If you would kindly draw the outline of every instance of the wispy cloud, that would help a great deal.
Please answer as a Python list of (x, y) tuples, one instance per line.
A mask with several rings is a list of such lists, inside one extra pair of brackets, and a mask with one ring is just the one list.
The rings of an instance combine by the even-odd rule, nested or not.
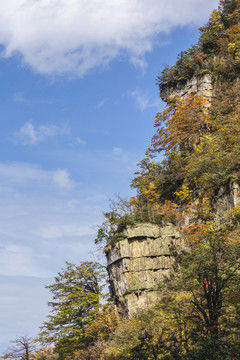
[(109, 100), (109, 98), (108, 98), (101, 100), (97, 105), (98, 108), (100, 108), (104, 106)]
[(119, 147), (115, 146), (114, 148), (113, 146), (112, 152), (111, 152), (115, 162), (118, 164), (117, 166), (122, 163), (122, 165), (120, 165), (121, 171), (121, 172), (125, 172), (131, 170), (132, 174), (134, 171), (136, 166), (136, 162), (137, 162), (135, 157), (134, 154)]
[(29, 65), (36, 71), (43, 74), (58, 74), (69, 73), (81, 76), (85, 75), (89, 70), (96, 67), (108, 65), (111, 60), (123, 55), (136, 66), (145, 67), (144, 54), (152, 50), (158, 34), (169, 32), (173, 27), (193, 24), (198, 25), (205, 21), (210, 11), (218, 5), (219, 0), (184, 0), (184, 7), (182, 1), (176, 0), (151, 0), (147, 2), (143, 0), (134, 1), (124, 0), (111, 1), (107, 0), (60, 0), (56, 1), (34, 0), (8, 0), (0, 3), (0, 43), (4, 49), (2, 56), (8, 57), (20, 54), (24, 63)]
[(122, 155), (123, 154), (123, 150), (122, 149), (118, 147), (114, 147), (112, 150), (113, 155), (118, 156)]
[(8, 245), (4, 246), (0, 249), (0, 262), (1, 266), (0, 275), (17, 276), (28, 276), (30, 275), (34, 277), (49, 277), (53, 275), (49, 272), (45, 271), (39, 267), (34, 263), (34, 257), (38, 256), (30, 246), (12, 245)]
[(60, 135), (64, 135), (69, 134), (70, 130), (68, 125), (66, 124), (61, 125), (63, 126), (57, 126), (52, 124), (36, 126), (33, 125), (32, 122), (28, 121), (21, 127), (19, 131), (15, 132), (13, 139), (16, 144), (29, 145), (35, 145), (41, 142), (47, 141), (49, 139)]
[(74, 181), (70, 180), (70, 175), (67, 170), (63, 169), (53, 170), (55, 171), (49, 171), (41, 169), (36, 166), (31, 164), (19, 163), (0, 163), (0, 187), (5, 187), (24, 186), (29, 186), (32, 184), (43, 186), (50, 185), (58, 188), (64, 190), (70, 190), (74, 185)]
[(56, 184), (59, 188), (67, 190), (69, 190), (73, 187), (74, 183), (70, 178), (70, 177), (69, 173), (65, 170), (58, 170), (52, 173), (52, 175), (54, 184)]
[(143, 112), (145, 109), (155, 107), (159, 107), (160, 105), (160, 99), (158, 98), (153, 98), (145, 93), (141, 89), (137, 88), (135, 90), (131, 91), (128, 92), (128, 94), (134, 98), (136, 102), (137, 107)]
[(23, 92), (18, 92), (14, 94), (13, 97), (13, 101), (16, 102), (26, 104), (28, 104), (32, 102), (25, 96)]
[(81, 138), (77, 137), (75, 140), (76, 143), (78, 144), (82, 144), (82, 145), (86, 144), (86, 141), (82, 140)]
[(58, 224), (57, 226), (55, 225), (51, 225), (43, 228), (39, 230), (38, 235), (45, 239), (63, 238), (72, 237), (77, 237), (91, 234), (95, 235), (95, 230), (90, 226), (86, 226), (74, 224), (63, 224), (65, 225)]

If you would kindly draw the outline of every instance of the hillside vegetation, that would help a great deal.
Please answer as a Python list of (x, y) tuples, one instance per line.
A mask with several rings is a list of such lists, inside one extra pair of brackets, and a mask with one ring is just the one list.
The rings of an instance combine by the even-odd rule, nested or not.
[[(181, 53), (175, 65), (164, 69), (161, 76), (157, 79), (160, 90), (184, 85), (189, 79), (207, 74), (211, 76), (213, 87), (213, 96), (211, 101), (195, 93), (182, 97), (169, 98), (165, 109), (156, 115), (155, 124), (156, 131), (145, 157), (139, 164), (139, 169), (132, 182), (132, 187), (137, 190), (137, 195), (128, 202), (119, 201), (106, 215), (106, 221), (100, 228), (96, 242), (105, 242), (107, 248), (124, 237), (123, 230), (125, 226), (140, 222), (151, 222), (161, 224), (171, 222), (180, 227), (191, 250), (191, 255), (185, 256), (180, 270), (172, 281), (161, 284), (163, 297), (156, 306), (145, 311), (136, 318), (129, 320), (122, 320), (106, 345), (106, 359), (210, 359), (238, 359), (240, 354), (240, 337), (239, 328), (240, 322), (239, 259), (240, 251), (239, 232), (240, 206), (235, 206), (231, 211), (223, 211), (220, 217), (216, 218), (216, 209), (219, 198), (224, 194), (228, 194), (235, 183), (239, 185), (240, 175), (240, 6), (240, 1), (220, 1), (219, 10), (214, 10), (207, 25), (201, 28), (199, 42), (190, 49)], [(183, 220), (187, 216), (191, 223), (185, 224)]]
[[(54, 298), (49, 304), (52, 311), (41, 329), (40, 338), (46, 347), (25, 356), (24, 359), (45, 360), (84, 360), (137, 360), (238, 360), (240, 356), (240, 234), (239, 230), (240, 204), (229, 211), (224, 211), (216, 218), (217, 200), (224, 194), (228, 194), (233, 185), (240, 183), (240, 0), (222, 0), (218, 9), (213, 11), (207, 24), (200, 29), (200, 37), (197, 44), (180, 54), (175, 65), (165, 68), (157, 80), (160, 89), (182, 86), (194, 76), (198, 78), (208, 73), (212, 78), (213, 96), (210, 102), (202, 95), (191, 93), (184, 97), (169, 97), (165, 109), (156, 115), (155, 124), (156, 132), (133, 180), (131, 186), (136, 189), (136, 196), (128, 201), (118, 199), (105, 214), (106, 220), (99, 228), (96, 242), (108, 249), (115, 243), (124, 239), (125, 226), (143, 222), (152, 222), (160, 225), (171, 222), (180, 228), (191, 251), (183, 259), (180, 267), (171, 281), (162, 282), (159, 286), (163, 296), (154, 307), (146, 309), (131, 319), (125, 319), (112, 302), (103, 295), (103, 286), (104, 269), (98, 264), (86, 262), (78, 266), (70, 264), (55, 278), (55, 284), (48, 286)], [(10, 352), (4, 358), (14, 358)], [(183, 221), (187, 216), (189, 220), (188, 224)]]

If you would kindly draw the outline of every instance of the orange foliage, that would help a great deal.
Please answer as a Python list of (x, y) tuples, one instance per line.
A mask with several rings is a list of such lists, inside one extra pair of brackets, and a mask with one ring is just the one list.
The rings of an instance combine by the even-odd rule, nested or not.
[[(179, 149), (182, 151), (193, 149), (199, 141), (200, 137), (207, 133), (209, 131), (210, 123), (210, 118), (207, 110), (208, 106), (207, 100), (202, 97), (204, 96), (197, 96), (193, 93), (180, 100), (170, 100), (166, 108), (163, 112), (157, 114), (155, 122), (155, 126), (158, 128), (155, 135), (153, 137), (151, 147), (148, 151), (149, 153), (165, 149), (166, 154)], [(165, 127), (161, 125), (166, 121)]]
[(169, 200), (167, 200), (163, 204), (157, 205), (159, 204), (155, 204), (154, 208), (156, 209), (157, 213), (163, 217), (165, 221), (175, 224), (179, 223), (180, 219), (179, 206), (175, 203)]
[(199, 224), (195, 224), (188, 226), (185, 227), (180, 231), (183, 232), (186, 237), (186, 238), (190, 239), (191, 243), (198, 243), (202, 240), (203, 236), (203, 234), (209, 230), (209, 225), (208, 225), (205, 223), (201, 223)]

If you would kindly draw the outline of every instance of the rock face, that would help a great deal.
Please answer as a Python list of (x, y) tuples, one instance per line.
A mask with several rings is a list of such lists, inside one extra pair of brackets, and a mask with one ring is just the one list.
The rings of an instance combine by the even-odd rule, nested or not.
[[(212, 203), (213, 211), (213, 220), (216, 229), (221, 225), (222, 221), (226, 221), (225, 220), (231, 210), (236, 207), (240, 205), (240, 184), (236, 182), (233, 182), (221, 187), (218, 193), (213, 204)], [(182, 212), (181, 215), (181, 219), (178, 225), (182, 228), (187, 227), (193, 224), (196, 220), (196, 215), (193, 211), (191, 214)]]
[(214, 221), (217, 227), (218, 226), (219, 226), (222, 218), (226, 217), (230, 210), (240, 205), (240, 185), (236, 182), (234, 182), (229, 185), (221, 188), (220, 190), (214, 207), (215, 209), (214, 213), (215, 213)]
[(185, 83), (177, 83), (177, 85), (173, 87), (165, 86), (162, 89), (160, 93), (160, 98), (161, 96), (162, 100), (166, 102), (169, 97), (173, 97), (178, 96), (185, 98), (184, 97), (192, 93), (203, 96), (209, 101), (209, 105), (213, 94), (213, 88), (211, 76), (208, 74), (206, 74), (201, 77), (193, 77)]
[[(110, 284), (110, 290), (117, 305), (122, 307), (125, 313), (126, 317), (130, 317), (136, 313), (140, 309), (144, 309), (156, 303), (161, 297), (160, 285), (164, 280), (171, 279), (171, 276), (178, 267), (183, 256), (190, 252), (183, 237), (177, 227), (172, 224), (162, 226), (146, 223), (133, 226), (128, 226), (125, 232), (126, 238), (113, 245), (106, 252), (107, 261)], [(174, 87), (169, 87), (165, 86), (161, 91), (161, 97), (165, 102), (170, 95), (172, 97), (179, 96), (183, 98), (191, 93), (202, 96), (207, 100), (207, 109), (210, 105), (213, 94), (213, 87), (210, 75), (206, 74), (201, 77), (194, 77), (183, 84), (179, 83)], [(220, 190), (213, 205), (215, 214), (214, 221), (217, 228), (230, 210), (240, 204), (240, 186), (236, 183), (231, 183)], [(193, 220), (194, 214), (183, 214), (179, 226), (183, 227), (191, 225)]]
[(139, 310), (154, 304), (160, 298), (159, 284), (166, 279), (170, 279), (172, 272), (179, 266), (182, 256), (188, 252), (180, 232), (171, 224), (162, 227), (148, 223), (143, 224), (139, 224), (133, 227), (127, 227), (126, 232), (126, 238), (114, 245), (106, 252), (110, 285), (110, 289), (116, 303), (123, 308), (127, 317), (130, 317)]

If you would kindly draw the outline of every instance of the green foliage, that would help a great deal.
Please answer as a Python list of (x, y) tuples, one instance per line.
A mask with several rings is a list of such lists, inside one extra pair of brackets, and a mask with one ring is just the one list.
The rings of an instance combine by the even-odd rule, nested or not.
[(239, 33), (240, 25), (240, 4), (239, 0), (220, 1), (219, 10), (214, 10), (211, 15), (208, 24), (200, 28), (201, 35), (198, 44), (185, 51), (180, 53), (175, 65), (164, 68), (161, 75), (156, 79), (161, 90), (166, 86), (174, 86), (178, 83), (183, 83), (195, 76), (201, 76), (206, 73), (211, 74), (213, 78), (217, 78), (234, 79), (239, 74), (240, 66), (240, 37)]
[[(182, 214), (190, 214), (191, 225), (182, 229), (191, 252), (183, 258), (181, 265), (170, 280), (160, 282), (161, 296), (157, 305), (128, 320), (120, 316), (112, 304), (101, 307), (100, 301), (102, 297), (100, 284), (105, 275), (100, 264), (86, 262), (77, 266), (67, 263), (66, 269), (59, 273), (54, 284), (49, 286), (53, 299), (49, 304), (52, 311), (42, 328), (40, 337), (43, 341), (55, 344), (55, 352), (60, 359), (79, 360), (87, 359), (118, 360), (152, 360), (238, 360), (240, 351), (240, 292), (239, 287), (240, 273), (239, 269), (240, 247), (239, 237), (240, 205), (236, 206), (221, 218), (217, 225), (214, 221), (216, 200), (223, 189), (229, 189), (230, 184), (240, 180), (240, 92), (239, 80), (240, 66), (240, 0), (222, 0), (218, 9), (212, 12), (208, 24), (200, 29), (201, 33), (198, 44), (180, 54), (174, 66), (165, 68), (158, 79), (160, 88), (184, 83), (193, 76), (201, 76), (206, 73), (211, 74), (214, 87), (214, 95), (210, 102), (194, 93), (182, 98), (169, 99), (166, 108), (156, 116), (155, 125), (156, 131), (145, 157), (140, 163), (131, 185), (138, 193), (128, 201), (120, 198), (110, 203), (110, 211), (104, 213), (106, 219), (99, 228), (95, 244), (104, 244), (106, 252), (114, 244), (126, 238), (125, 229), (139, 222), (150, 222), (160, 224), (169, 222), (179, 225)], [(152, 159), (160, 153), (165, 153), (160, 163)], [(127, 290), (123, 298), (132, 292)]]
[[(240, 323), (239, 262), (240, 255), (239, 228), (239, 205), (219, 220), (219, 224), (214, 223), (216, 200), (222, 189), (229, 189), (230, 183), (240, 181), (240, 89), (238, 80), (240, 69), (240, 33), (239, 0), (220, 1), (220, 7), (212, 13), (208, 24), (201, 28), (201, 36), (198, 44), (180, 55), (175, 65), (170, 68), (165, 68), (159, 80), (160, 89), (185, 82), (193, 76), (200, 76), (206, 72), (211, 74), (214, 87), (214, 96), (209, 103), (203, 97), (192, 94), (183, 98), (169, 99), (166, 107), (162, 112), (157, 114), (155, 122), (156, 132), (152, 139), (151, 147), (146, 152), (147, 157), (139, 163), (139, 169), (132, 182), (132, 187), (137, 190), (137, 196), (132, 199), (133, 209), (132, 215), (141, 220), (161, 223), (168, 220), (179, 225), (179, 213), (190, 214), (192, 225), (185, 228), (185, 237), (191, 250), (190, 255), (185, 256), (180, 268), (171, 282), (161, 283), (162, 299), (154, 308), (147, 310), (130, 320), (122, 320), (106, 345), (104, 359), (126, 359), (205, 360), (238, 360), (240, 351), (240, 338), (239, 327)], [(159, 163), (151, 159), (162, 152), (166, 157)]]
[[(168, 103), (165, 110), (157, 115), (155, 123), (156, 132), (152, 139), (151, 147), (147, 151), (147, 157), (140, 164), (140, 170), (131, 185), (138, 190), (138, 200), (142, 201), (151, 195), (145, 189), (154, 189), (154, 198), (151, 194), (152, 201), (148, 203), (155, 209), (158, 205), (158, 212), (164, 219), (164, 214), (159, 209), (168, 201), (185, 208), (191, 203), (199, 206), (198, 213), (202, 220), (206, 219), (212, 212), (216, 195), (222, 187), (233, 181), (240, 181), (240, 164), (239, 160), (240, 150), (240, 107), (239, 103), (240, 89), (238, 83), (219, 82), (210, 107), (205, 104), (204, 98), (191, 94), (184, 99), (176, 99)], [(149, 158), (164, 150), (165, 159), (160, 163), (151, 162)], [(205, 205), (208, 198), (208, 216), (205, 208), (203, 217), (201, 217), (203, 200)]]
[(124, 232), (128, 226), (133, 226), (140, 222), (144, 222), (161, 223), (162, 218), (152, 206), (150, 206), (151, 203), (156, 201), (155, 195), (155, 188), (153, 189), (149, 183), (145, 189), (145, 194), (138, 199), (132, 198), (129, 201), (122, 199), (118, 196), (117, 200), (110, 203), (111, 211), (103, 213), (106, 219), (101, 225), (98, 230), (97, 236), (95, 240), (95, 244), (104, 244), (104, 251), (106, 251), (113, 245), (122, 240), (126, 238), (126, 234)]
[[(240, 107), (239, 103), (240, 91), (238, 78), (240, 71), (240, 0), (226, 0), (220, 2), (219, 9), (212, 11), (208, 24), (200, 29), (201, 33), (198, 44), (180, 54), (175, 65), (170, 68), (166, 67), (158, 80), (160, 88), (167, 86), (174, 86), (178, 83), (185, 82), (193, 76), (199, 77), (206, 73), (211, 74), (214, 87), (214, 97), (210, 100), (192, 93), (182, 98), (169, 98), (167, 105), (164, 110), (156, 115), (155, 124), (156, 132), (152, 138), (151, 145), (146, 153), (146, 157), (139, 164), (139, 171), (135, 173), (131, 186), (137, 191), (137, 195), (124, 205), (124, 209), (115, 208), (105, 214), (106, 220), (99, 229), (96, 243), (105, 242), (108, 246), (124, 238), (124, 229), (129, 225), (133, 225), (138, 222), (150, 222), (160, 224), (169, 221), (178, 224), (181, 211), (194, 213), (193, 219), (205, 221), (212, 219), (214, 206), (214, 199), (222, 187), (240, 179), (240, 117)], [(160, 153), (164, 153), (165, 157), (159, 164), (151, 159)]]
[(194, 75), (200, 76), (206, 73), (209, 73), (209, 71), (206, 60), (207, 56), (203, 51), (199, 45), (195, 45), (189, 49), (180, 53), (176, 62), (176, 64), (171, 67), (166, 66), (163, 70), (161, 74), (157, 79), (157, 82), (162, 90), (166, 85), (170, 86), (174, 86), (178, 83), (183, 84)]
[(198, 229), (194, 237), (190, 237), (191, 254), (185, 257), (178, 273), (171, 282), (161, 283), (162, 299), (154, 307), (141, 312), (135, 317), (129, 320), (122, 320), (119, 324), (106, 346), (104, 359), (123, 359), (127, 360), (134, 359), (148, 359), (183, 360), (190, 359), (201, 360), (226, 359), (237, 360), (240, 348), (239, 315), (240, 303), (239, 282), (240, 278), (239, 265), (240, 245), (239, 240), (239, 228), (236, 228), (238, 235), (237, 242), (231, 229), (222, 228), (217, 231), (212, 231), (208, 225)]
[(111, 211), (103, 213), (106, 219), (99, 228), (95, 242), (97, 244), (112, 245), (125, 238), (127, 236), (123, 232), (126, 228), (127, 225), (134, 225), (136, 222), (131, 204), (129, 202), (118, 197), (118, 201), (111, 201)]
[(91, 341), (86, 335), (86, 326), (93, 320), (95, 311), (99, 310), (100, 304), (100, 299), (104, 296), (101, 294), (102, 282), (106, 275), (102, 266), (97, 263), (89, 262), (83, 262), (78, 266), (66, 262), (66, 268), (55, 277), (55, 283), (45, 287), (49, 289), (52, 295), (52, 301), (48, 304), (51, 308), (51, 313), (48, 317), (48, 321), (44, 322), (43, 326), (41, 327), (40, 340), (47, 343), (55, 343), (55, 350), (61, 358), (65, 358), (65, 356), (71, 354), (75, 351), (84, 347)]

